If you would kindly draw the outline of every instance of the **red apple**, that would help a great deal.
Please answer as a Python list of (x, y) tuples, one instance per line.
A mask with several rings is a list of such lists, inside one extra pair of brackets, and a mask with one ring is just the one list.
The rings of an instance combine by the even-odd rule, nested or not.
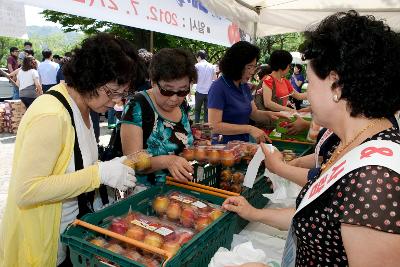
[(217, 219), (223, 215), (223, 212), (219, 209), (214, 209), (209, 215), (210, 219), (213, 221), (217, 220)]
[(190, 206), (185, 206), (182, 211), (180, 218), (180, 221), (182, 225), (189, 228), (193, 227), (196, 216), (197, 218), (194, 208)]
[(168, 208), (166, 213), (168, 218), (172, 220), (175, 220), (179, 219), (182, 211), (180, 204), (177, 202), (170, 202), (170, 205), (169, 203)]
[(109, 229), (114, 232), (119, 234), (124, 235), (126, 232), (128, 228), (128, 222), (127, 224), (126, 220), (119, 218), (114, 218), (112, 221), (112, 222)]
[(160, 248), (164, 242), (163, 238), (159, 234), (151, 232), (150, 233), (146, 235), (144, 239), (144, 243), (145, 243), (154, 247), (156, 247)]
[(130, 227), (127, 231), (125, 235), (130, 238), (140, 241), (143, 241), (145, 236), (145, 231), (142, 227), (134, 225), (135, 226)]
[(178, 238), (177, 238), (181, 246), (189, 241), (193, 238), (194, 234), (190, 232), (182, 232), (178, 234)]
[(165, 213), (167, 210), (169, 204), (169, 200), (168, 197), (164, 196), (157, 196), (153, 203), (153, 209), (154, 209), (156, 213), (160, 215)]
[(178, 252), (181, 246), (179, 242), (179, 240), (177, 240), (173, 241), (165, 242), (162, 247), (162, 249), (167, 251), (174, 255)]

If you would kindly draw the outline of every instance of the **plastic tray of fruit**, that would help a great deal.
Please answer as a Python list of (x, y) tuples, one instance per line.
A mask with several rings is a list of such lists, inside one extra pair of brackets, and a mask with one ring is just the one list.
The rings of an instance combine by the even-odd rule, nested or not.
[[(156, 199), (158, 204), (154, 203), (154, 207), (159, 213), (161, 221), (156, 220), (152, 223), (165, 224), (165, 217), (177, 217), (179, 207), (169, 209), (169, 216), (167, 211), (163, 213), (168, 201), (168, 206), (176, 201), (171, 201), (175, 193), (176, 198), (186, 201), (194, 199), (200, 199), (200, 202), (215, 209), (217, 205), (221, 205), (224, 199), (219, 197), (199, 192), (178, 187), (165, 185), (153, 187), (123, 200), (98, 212), (84, 216), (82, 220), (90, 224), (110, 229), (119, 225), (117, 224), (113, 226), (113, 222), (116, 218), (125, 216), (131, 209), (144, 215), (141, 216), (156, 216), (157, 214), (153, 208), (153, 201)], [(201, 230), (186, 243), (182, 244), (176, 255), (166, 262), (166, 266), (206, 266), (211, 258), (219, 247), (229, 247), (236, 229), (234, 222), (237, 220), (234, 214), (226, 212), (221, 214), (214, 214), (215, 221), (210, 222), (209, 218), (213, 216), (210, 212), (207, 217), (207, 222), (203, 223), (206, 219), (204, 214), (200, 213), (190, 213), (189, 210), (184, 213), (181, 205), (179, 214), (187, 219), (182, 219), (186, 225), (191, 227), (194, 232)], [(142, 253), (143, 258), (143, 262), (139, 263), (126, 255), (128, 253), (138, 256), (136, 250), (132, 250), (131, 246), (127, 252), (127, 246), (121, 254), (117, 253), (119, 248), (115, 246), (111, 250), (94, 244), (89, 241), (99, 237), (99, 233), (93, 231), (82, 227), (75, 227), (71, 226), (62, 234), (61, 238), (62, 242), (69, 246), (71, 260), (74, 266), (111, 266), (156, 266), (156, 263), (162, 264), (159, 258), (156, 258), (148, 253)], [(181, 232), (189, 227), (183, 227), (180, 219), (175, 219), (177, 224), (182, 228), (175, 228)], [(138, 230), (131, 235), (138, 234)], [(106, 235), (101, 237), (107, 239)], [(159, 198), (154, 197), (161, 195)], [(115, 252), (111, 251), (115, 248)]]

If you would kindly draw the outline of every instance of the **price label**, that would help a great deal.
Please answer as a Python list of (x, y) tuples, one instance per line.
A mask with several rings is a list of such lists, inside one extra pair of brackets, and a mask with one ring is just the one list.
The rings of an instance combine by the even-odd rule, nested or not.
[(174, 232), (173, 230), (163, 227), (160, 228), (156, 230), (155, 229), (155, 233), (157, 233), (163, 236), (167, 236)]
[(204, 208), (208, 206), (202, 202), (198, 201), (195, 202), (191, 204), (194, 206), (195, 206), (199, 208)]

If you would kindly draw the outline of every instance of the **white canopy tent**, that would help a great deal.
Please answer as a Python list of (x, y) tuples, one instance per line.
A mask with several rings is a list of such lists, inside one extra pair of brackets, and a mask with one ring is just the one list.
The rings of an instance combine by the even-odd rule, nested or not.
[(293, 32), (301, 32), (311, 26), (316, 24), (329, 15), (339, 11), (346, 11), (353, 9), (362, 14), (374, 15), (377, 19), (384, 19), (388, 25), (392, 27), (395, 31), (400, 31), (400, 0), (222, 0), (202, 0), (201, 2), (208, 8), (217, 14), (223, 16), (236, 23), (247, 32), (259, 37), (277, 34)]

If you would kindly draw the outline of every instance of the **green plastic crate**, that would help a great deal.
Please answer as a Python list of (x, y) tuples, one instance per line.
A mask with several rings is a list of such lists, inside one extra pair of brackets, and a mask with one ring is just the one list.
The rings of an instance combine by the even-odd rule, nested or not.
[[(179, 266), (186, 267), (200, 267), (207, 266), (210, 260), (218, 249), (222, 247), (230, 248), (231, 243), (236, 229), (235, 226), (236, 216), (232, 213), (226, 212), (219, 218), (201, 232), (193, 237), (188, 243), (184, 244), (178, 252), (166, 265), (172, 267)], [(86, 240), (101, 235), (88, 229), (81, 227), (70, 226), (61, 236), (61, 241), (69, 247), (71, 261), (75, 267), (95, 267), (110, 266), (109, 264), (101, 262), (98, 257), (104, 258), (114, 263), (115, 266), (125, 267), (132, 266), (144, 266), (139, 263), (112, 252), (104, 248), (97, 247)], [(156, 186), (125, 199), (98, 212), (86, 215), (81, 220), (102, 227), (107, 227), (113, 217), (124, 215), (131, 209), (142, 213), (146, 215), (154, 215), (151, 205), (152, 200), (156, 195), (166, 193), (173, 190), (196, 196), (200, 199), (219, 205), (223, 203), (224, 199), (214, 196), (173, 186)]]
[(293, 150), (294, 153), (299, 157), (313, 153), (314, 145), (312, 144), (308, 144), (292, 142), (288, 141), (278, 140), (273, 139), (272, 142), (273, 145), (279, 149), (279, 151), (288, 150)]

